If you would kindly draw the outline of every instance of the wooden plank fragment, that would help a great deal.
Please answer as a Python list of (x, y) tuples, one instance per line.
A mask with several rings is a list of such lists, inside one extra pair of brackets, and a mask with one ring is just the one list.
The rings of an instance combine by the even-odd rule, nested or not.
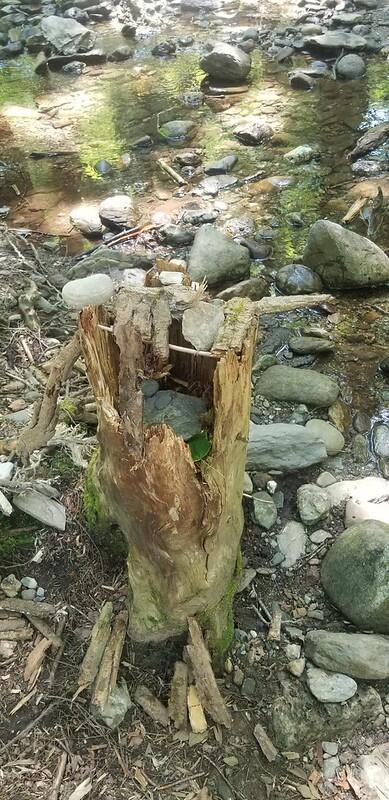
[(106, 645), (109, 639), (111, 632), (111, 622), (113, 610), (113, 606), (111, 602), (105, 602), (92, 629), (91, 640), (81, 665), (78, 681), (79, 686), (87, 687), (93, 682), (97, 675)]
[(33, 630), (29, 627), (27, 628), (22, 628), (15, 630), (5, 630), (0, 633), (0, 639), (4, 641), (27, 641), (31, 639), (33, 635)]
[(101, 661), (92, 697), (91, 704), (101, 709), (103, 709), (108, 701), (111, 690), (115, 687), (125, 638), (128, 619), (128, 615), (127, 611), (121, 611), (116, 617), (109, 640), (105, 648)]
[(201, 703), (205, 709), (216, 723), (223, 725), (229, 729), (232, 725), (232, 720), (229, 712), (220, 693), (212, 668), (210, 655), (205, 645), (200, 627), (194, 618), (189, 618), (188, 622), (190, 638), (186, 650), (194, 675), (197, 689)]
[(272, 762), (278, 757), (278, 752), (266, 732), (264, 728), (258, 723), (254, 729), (254, 736), (267, 760), (270, 762)]
[(175, 728), (179, 730), (185, 729), (187, 725), (188, 717), (187, 695), (188, 691), (188, 667), (184, 662), (178, 661), (175, 663), (174, 674), (171, 683), (170, 696), (168, 706), (169, 717), (174, 721)]
[(134, 698), (137, 703), (145, 712), (149, 716), (154, 720), (165, 727), (168, 727), (169, 721), (168, 712), (166, 708), (161, 702), (148, 688), (143, 685), (139, 685), (135, 692)]
[(203, 734), (207, 729), (207, 723), (204, 712), (196, 687), (192, 685), (188, 687), (187, 700), (187, 707), (188, 707), (190, 726), (194, 734)]
[(21, 617), (11, 617), (6, 619), (0, 619), (0, 632), (5, 631), (14, 631), (26, 628), (27, 623), (25, 619)]

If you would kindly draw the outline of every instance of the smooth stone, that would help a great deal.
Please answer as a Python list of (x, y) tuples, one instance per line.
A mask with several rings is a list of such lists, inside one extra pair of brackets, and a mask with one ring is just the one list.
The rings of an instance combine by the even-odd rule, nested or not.
[(271, 530), (277, 519), (277, 508), (272, 497), (267, 492), (261, 491), (253, 495), (253, 513), (256, 523), (266, 530)]
[(340, 767), (340, 762), (338, 756), (330, 756), (325, 758), (323, 764), (323, 778), (326, 780), (330, 780), (336, 777), (336, 773)]
[(297, 491), (297, 504), (300, 517), (303, 523), (310, 526), (315, 524), (327, 518), (330, 510), (331, 504), (326, 490), (319, 487), (315, 484), (306, 484), (299, 487)]
[(160, 229), (159, 233), (165, 243), (174, 246), (185, 246), (192, 243), (194, 238), (194, 232), (182, 226), (170, 224)]
[(334, 672), (330, 673), (309, 665), (307, 668), (307, 684), (310, 691), (317, 700), (322, 703), (342, 703), (352, 698), (357, 691), (357, 684), (355, 680), (346, 675)]
[(330, 472), (326, 471), (322, 472), (322, 474), (321, 472), (316, 481), (317, 485), (321, 487), (322, 488), (326, 488), (331, 485), (337, 482), (337, 479)]
[(309, 145), (301, 145), (285, 153), (283, 157), (294, 164), (304, 164), (308, 163), (317, 156), (317, 150)]
[(201, 431), (203, 426), (203, 416), (207, 410), (206, 402), (201, 398), (189, 395), (185, 395), (171, 390), (161, 390), (151, 397), (145, 399), (144, 406), (144, 423), (148, 426), (163, 423), (171, 427), (177, 435), (181, 436), (185, 441)]
[(9, 598), (13, 598), (17, 597), (22, 585), (20, 581), (16, 577), (14, 574), (10, 574), (4, 577), (0, 583), (0, 587), (4, 594)]
[(154, 396), (159, 390), (159, 384), (157, 380), (151, 379), (146, 379), (142, 381), (140, 388), (145, 398)]
[(339, 535), (322, 562), (321, 579), (324, 588), (331, 601), (358, 627), (380, 633), (389, 633), (389, 523), (370, 520), (358, 524), (348, 529)]
[(159, 129), (159, 136), (171, 144), (181, 143), (187, 141), (192, 138), (195, 132), (195, 122), (191, 120), (172, 120), (162, 125)]
[(303, 403), (309, 406), (322, 407), (327, 407), (334, 403), (339, 393), (339, 387), (335, 381), (320, 373), (311, 370), (294, 368), (282, 365), (275, 365), (260, 375), (255, 384), (255, 396), (259, 395), (271, 400), (285, 401), (291, 403)]
[(287, 472), (306, 468), (327, 458), (327, 452), (323, 443), (303, 427), (298, 425), (283, 423), (274, 423), (267, 425), (257, 425), (250, 422), (250, 427), (246, 466), (248, 470), (262, 470), (275, 469)]
[(389, 519), (389, 501), (376, 503), (367, 501), (358, 501), (350, 500), (346, 502), (345, 515), (345, 527), (348, 528), (353, 526), (360, 522), (363, 522), (367, 520), (372, 520), (380, 522), (387, 522)]
[(114, 49), (108, 57), (108, 61), (118, 63), (125, 61), (132, 57), (133, 52), (127, 45), (123, 45)]
[(69, 216), (70, 221), (74, 227), (86, 236), (99, 236), (102, 232), (103, 228), (101, 220), (99, 216), (98, 209), (92, 205), (82, 204), (73, 209)]
[(84, 52), (92, 49), (95, 42), (95, 34), (75, 20), (71, 19), (67, 19), (52, 15), (43, 18), (40, 23), (42, 31), (47, 40), (53, 45), (60, 54), (67, 55), (73, 55), (79, 52)]
[(252, 371), (254, 375), (267, 369), (271, 366), (277, 364), (277, 358), (271, 354), (263, 354), (256, 360), (252, 368)]
[(243, 144), (250, 145), (256, 145), (271, 139), (274, 134), (273, 128), (264, 120), (254, 116), (247, 119), (236, 127), (233, 132), (235, 137), (240, 140)]
[(269, 286), (268, 281), (263, 277), (259, 276), (250, 278), (244, 281), (241, 281), (226, 289), (218, 293), (216, 297), (225, 301), (229, 300), (235, 297), (246, 297), (254, 301), (260, 300), (269, 293)]
[(114, 271), (121, 271), (133, 269), (139, 269), (148, 270), (154, 265), (154, 259), (153, 255), (146, 251), (114, 250), (102, 244), (98, 249), (89, 256), (73, 265), (68, 271), (68, 276), (72, 278), (78, 278), (85, 277), (91, 274), (109, 274)]
[(234, 167), (238, 160), (238, 155), (232, 154), (224, 157), (218, 160), (209, 163), (204, 166), (204, 172), (208, 175), (215, 175), (230, 172), (233, 167)]
[(132, 227), (136, 224), (137, 216), (133, 201), (128, 195), (118, 194), (107, 198), (100, 203), (98, 212), (102, 223), (114, 231)]
[(314, 78), (308, 74), (299, 70), (295, 70), (290, 72), (288, 76), (290, 85), (291, 87), (296, 89), (309, 91), (313, 89), (316, 83)]
[(332, 538), (331, 534), (328, 532), (324, 530), (317, 530), (310, 534), (309, 537), (312, 543), (316, 545), (319, 545)]
[(293, 352), (299, 354), (311, 354), (330, 353), (334, 351), (335, 348), (334, 343), (327, 339), (320, 339), (316, 337), (302, 336), (296, 336), (289, 339), (288, 345)]
[(219, 330), (224, 322), (224, 315), (223, 308), (212, 303), (200, 301), (184, 311), (182, 319), (182, 331), (184, 338), (194, 346), (196, 350), (210, 351), (212, 347)]
[(331, 756), (335, 756), (338, 754), (339, 746), (337, 742), (331, 742), (323, 741), (322, 744), (323, 753), (327, 754)]
[(98, 306), (102, 305), (110, 300), (114, 292), (114, 285), (112, 280), (108, 275), (100, 274), (95, 274), (83, 278), (72, 280), (65, 284), (62, 290), (62, 298), (68, 307), (79, 310), (88, 305)]
[(230, 44), (222, 42), (223, 43), (216, 43), (211, 52), (204, 55), (200, 61), (200, 67), (212, 78), (234, 83), (243, 82), (249, 73), (251, 68), (251, 60), (250, 56), (239, 48)]
[(26, 490), (19, 494), (13, 496), (13, 504), (22, 511), (36, 519), (43, 524), (64, 532), (66, 525), (66, 511), (64, 506), (52, 498), (42, 494), (34, 489)]
[(343, 50), (359, 51), (364, 49), (366, 45), (366, 39), (355, 34), (342, 31), (329, 31), (323, 34), (306, 37), (306, 46), (309, 48), (317, 49), (331, 53), (337, 53)]
[(203, 225), (196, 233), (194, 242), (190, 252), (188, 270), (191, 280), (201, 282), (205, 277), (210, 287), (224, 282), (243, 279), (249, 277), (250, 263), (250, 256), (247, 249), (238, 245), (212, 225)]
[(10, 461), (6, 461), (4, 462), (0, 462), (0, 484), (7, 482), (11, 479), (14, 471), (15, 467), (14, 463)]
[(279, 552), (284, 556), (281, 567), (287, 569), (295, 565), (298, 560), (305, 554), (307, 539), (304, 528), (302, 524), (294, 521), (291, 521), (286, 524), (281, 532), (277, 537), (277, 544)]
[(297, 658), (299, 659), (294, 659), (288, 662), (287, 667), (288, 671), (295, 677), (301, 677), (304, 671), (305, 667), (305, 658)]
[(25, 589), (21, 591), (21, 599), (26, 600), (30, 601), (35, 599), (36, 593), (34, 589)]
[(380, 504), (389, 494), (389, 481), (383, 478), (374, 476), (355, 480), (339, 481), (327, 488), (327, 491), (331, 500), (331, 504), (336, 507), (344, 503), (349, 500), (353, 500), (357, 502), (362, 502), (366, 501)]
[(306, 744), (313, 744), (323, 739), (330, 739), (333, 735), (337, 737), (354, 735), (359, 726), (363, 726), (364, 733), (369, 723), (373, 723), (382, 712), (382, 705), (380, 697), (377, 691), (371, 687), (360, 687), (357, 693), (348, 701), (344, 704), (331, 703), (318, 705), (311, 694), (304, 687), (302, 683), (291, 679), (283, 681), (283, 693), (272, 702), (272, 732), (276, 746), (283, 750), (290, 750), (299, 749)]
[(199, 187), (205, 194), (212, 196), (216, 196), (219, 191), (225, 190), (233, 186), (238, 182), (238, 178), (234, 176), (226, 175), (213, 175), (205, 178), (200, 182)]
[(345, 441), (343, 435), (336, 427), (325, 421), (320, 419), (312, 419), (307, 422), (305, 427), (314, 435), (316, 436), (324, 442), (328, 455), (335, 455), (344, 449)]
[(27, 589), (37, 589), (38, 585), (36, 579), (28, 576), (21, 578), (21, 582), (23, 586)]
[(346, 633), (323, 630), (312, 630), (307, 633), (305, 644), (305, 651), (307, 656), (317, 667), (329, 671), (341, 672), (354, 678), (366, 680), (387, 680), (389, 676), (389, 637), (372, 634)]
[(362, 434), (355, 434), (352, 444), (352, 449), (354, 461), (358, 463), (364, 464), (368, 462), (369, 456), (369, 448), (367, 438)]
[(254, 260), (266, 260), (272, 252), (272, 247), (268, 245), (261, 242), (251, 239), (242, 237), (238, 237), (236, 240), (238, 244), (239, 244), (245, 247), (249, 250), (250, 256)]
[(281, 268), (276, 275), (276, 286), (282, 292), (287, 295), (293, 295), (319, 293), (322, 291), (323, 285), (320, 277), (314, 272), (306, 266), (298, 264), (290, 264)]
[(318, 273), (326, 287), (341, 289), (380, 285), (389, 282), (389, 258), (378, 246), (368, 239), (327, 220), (318, 220), (310, 229), (303, 259), (306, 264)]
[(336, 62), (336, 75), (341, 78), (347, 80), (352, 80), (357, 79), (363, 76), (366, 68), (364, 60), (359, 56), (355, 54), (347, 54)]

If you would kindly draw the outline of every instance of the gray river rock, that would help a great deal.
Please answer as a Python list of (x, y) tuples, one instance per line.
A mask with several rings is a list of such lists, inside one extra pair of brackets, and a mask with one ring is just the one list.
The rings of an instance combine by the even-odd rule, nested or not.
[(313, 630), (308, 632), (305, 641), (305, 654), (319, 668), (330, 671), (341, 672), (354, 678), (368, 680), (387, 680), (389, 676), (389, 637), (371, 634), (346, 633), (323, 630)]
[(375, 286), (389, 282), (389, 257), (373, 242), (366, 238), (344, 228), (339, 224), (325, 220), (319, 220), (311, 227), (303, 257), (304, 263), (313, 269), (321, 278), (326, 287), (336, 289), (358, 288), (368, 286)]
[(257, 380), (255, 386), (255, 396), (260, 395), (268, 399), (305, 404), (320, 407), (328, 407), (334, 403), (339, 393), (339, 387), (336, 382), (325, 375), (313, 370), (301, 369), (280, 365), (276, 365), (265, 371)]
[(211, 77), (225, 83), (232, 82), (238, 83), (244, 81), (251, 69), (251, 60), (250, 56), (238, 47), (225, 43), (217, 43), (211, 52), (202, 57), (200, 63), (201, 68)]
[(203, 225), (197, 232), (189, 257), (188, 271), (192, 280), (201, 282), (205, 277), (209, 286), (214, 286), (224, 282), (244, 279), (248, 277), (250, 268), (250, 256), (248, 250), (234, 242), (212, 225)]
[(71, 19), (66, 19), (56, 16), (49, 16), (43, 18), (41, 22), (42, 31), (48, 42), (54, 46), (58, 53), (65, 55), (73, 55), (77, 53), (81, 53), (92, 49), (95, 41), (95, 34), (75, 20)]
[(273, 423), (266, 425), (257, 425), (250, 422), (250, 427), (246, 469), (251, 470), (262, 470), (275, 469), (287, 472), (302, 469), (317, 463), (327, 458), (327, 453), (324, 443), (308, 431), (303, 426), (285, 423)]

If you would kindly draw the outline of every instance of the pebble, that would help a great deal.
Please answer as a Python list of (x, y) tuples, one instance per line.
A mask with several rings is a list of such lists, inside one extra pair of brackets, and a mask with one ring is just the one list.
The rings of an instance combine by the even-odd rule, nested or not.
[(323, 471), (325, 472), (320, 473), (316, 481), (316, 483), (319, 487), (324, 488), (325, 488), (335, 483), (336, 483), (337, 479), (329, 472), (327, 471)]
[(36, 599), (41, 599), (43, 600), (45, 596), (45, 589), (42, 587), (38, 587), (36, 590)]
[(327, 517), (331, 506), (330, 499), (326, 491), (314, 484), (305, 484), (297, 490), (297, 505), (302, 522), (307, 525), (314, 525)]
[(286, 655), (289, 660), (292, 660), (299, 659), (301, 654), (301, 646), (297, 644), (288, 644), (285, 649)]
[(233, 664), (231, 658), (228, 657), (225, 662), (224, 667), (224, 669), (227, 674), (231, 674), (233, 671)]
[(27, 589), (36, 589), (38, 585), (36, 579), (28, 576), (21, 578), (21, 584)]
[(245, 677), (243, 683), (241, 687), (241, 691), (242, 695), (249, 697), (254, 695), (256, 691), (256, 682), (254, 678), (250, 677)]
[(324, 703), (340, 703), (349, 700), (356, 692), (358, 687), (356, 681), (348, 676), (340, 673), (329, 673), (310, 665), (307, 667), (307, 681), (309, 690), (318, 701)]
[(324, 760), (323, 767), (323, 775), (325, 779), (331, 779), (335, 777), (336, 773), (340, 766), (339, 760), (337, 756), (331, 756)]
[(36, 593), (34, 589), (26, 589), (22, 590), (21, 595), (22, 599), (27, 600), (34, 600), (36, 595)]
[(4, 577), (0, 584), (1, 589), (8, 598), (12, 598), (16, 597), (19, 592), (21, 588), (21, 583), (14, 574), (9, 574), (8, 576)]
[(323, 529), (319, 529), (309, 534), (309, 539), (310, 537), (311, 542), (317, 545), (321, 544), (327, 540), (332, 538), (332, 535), (327, 531)]
[(238, 667), (237, 667), (234, 672), (233, 678), (233, 682), (238, 688), (242, 687), (245, 677), (243, 671)]
[(305, 658), (297, 658), (299, 659), (294, 659), (288, 663), (287, 668), (290, 673), (295, 677), (301, 677), (304, 671), (305, 667)]
[(338, 753), (339, 747), (337, 742), (323, 741), (322, 744), (322, 748), (324, 753), (329, 755), (332, 756), (336, 756)]
[(253, 512), (256, 523), (267, 530), (272, 528), (277, 519), (277, 509), (273, 499), (267, 492), (262, 491), (253, 495)]
[(27, 404), (24, 399), (20, 398), (17, 398), (9, 404), (9, 407), (10, 411), (15, 412), (21, 411), (27, 408)]

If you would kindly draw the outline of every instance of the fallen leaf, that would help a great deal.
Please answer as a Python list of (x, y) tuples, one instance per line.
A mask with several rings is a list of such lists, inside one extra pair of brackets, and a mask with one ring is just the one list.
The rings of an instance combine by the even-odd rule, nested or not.
[(88, 777), (81, 782), (71, 794), (67, 800), (81, 800), (91, 791), (92, 787), (92, 783), (90, 778)]

